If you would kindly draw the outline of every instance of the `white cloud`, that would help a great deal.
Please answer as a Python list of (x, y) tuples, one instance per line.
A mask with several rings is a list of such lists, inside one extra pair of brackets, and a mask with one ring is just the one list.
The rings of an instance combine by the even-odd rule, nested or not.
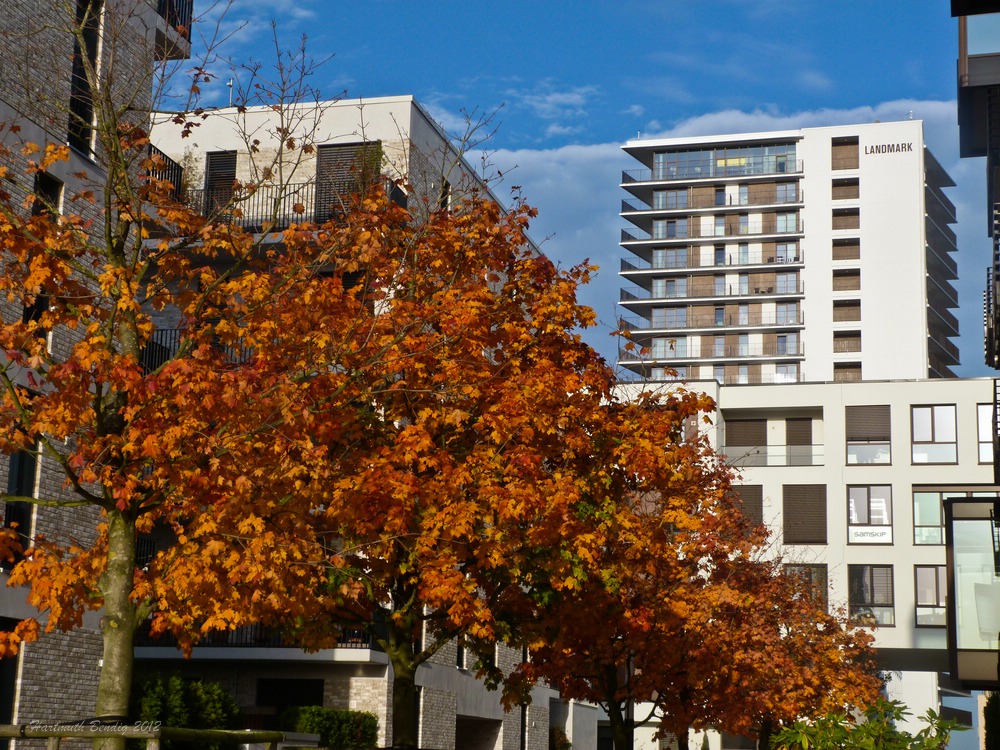
[[(592, 283), (580, 293), (581, 300), (595, 309), (602, 325), (584, 335), (611, 363), (616, 357), (616, 342), (608, 336), (615, 326), (620, 284), (617, 274), (622, 251), (618, 244), (619, 230), (627, 225), (617, 216), (621, 200), (626, 197), (619, 187), (621, 170), (634, 168), (634, 162), (622, 152), (618, 142), (547, 149), (499, 150), (490, 154), (492, 161), (507, 175), (507, 183), (520, 185), (528, 202), (540, 209), (530, 233), (553, 260), (564, 266), (576, 265), (587, 258), (601, 266)], [(956, 285), (961, 306), (958, 315), (963, 336), (959, 342), (963, 364), (959, 373), (967, 376), (988, 374), (982, 362), (982, 339), (981, 302), (985, 270), (990, 262), (990, 247), (985, 228), (985, 170), (983, 160), (959, 160), (955, 102), (902, 100), (848, 109), (824, 109), (787, 114), (764, 110), (747, 111), (727, 110), (695, 117), (663, 130), (655, 121), (646, 126), (660, 136), (684, 136), (750, 132), (905, 119), (910, 111), (924, 121), (925, 141), (958, 185), (947, 191), (957, 210), (959, 281)]]
[(532, 92), (512, 89), (507, 92), (511, 101), (531, 109), (535, 115), (544, 119), (563, 119), (586, 115), (588, 105), (599, 92), (594, 86), (582, 86), (564, 90), (555, 90), (551, 82), (541, 81)]
[(642, 105), (638, 104), (634, 104), (622, 111), (622, 114), (631, 115), (635, 116), (640, 117), (645, 113), (645, 109)]

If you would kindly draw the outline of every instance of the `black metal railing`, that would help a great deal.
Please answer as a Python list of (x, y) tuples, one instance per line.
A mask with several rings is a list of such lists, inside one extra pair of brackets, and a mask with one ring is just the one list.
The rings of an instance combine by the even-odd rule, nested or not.
[[(140, 353), (140, 363), (147, 374), (156, 370), (172, 358), (177, 352), (183, 337), (186, 333), (185, 329), (171, 328), (161, 328), (155, 330), (150, 339), (143, 347)], [(223, 353), (230, 364), (241, 364), (247, 362), (252, 356), (252, 349), (244, 346), (230, 346), (217, 343), (213, 346), (219, 351)]]
[(193, 16), (193, 0), (157, 0), (157, 13), (165, 20), (168, 25), (178, 31), (185, 39), (190, 40), (190, 35)]
[(154, 163), (162, 166), (150, 169), (148, 175), (150, 179), (167, 181), (173, 186), (169, 196), (174, 200), (181, 201), (183, 194), (182, 184), (183, 180), (183, 167), (158, 148), (150, 144), (148, 148), (148, 156)]
[[(208, 634), (199, 641), (198, 647), (207, 648), (302, 648), (294, 639), (279, 630), (258, 624), (239, 627), (230, 631), (216, 631)], [(333, 625), (330, 627), (337, 633), (336, 648), (382, 650), (367, 628), (359, 626)], [(170, 634), (164, 634), (158, 637), (150, 635), (150, 625), (146, 622), (135, 634), (135, 647), (177, 647), (177, 640)], [(378, 620), (375, 628), (379, 627)]]

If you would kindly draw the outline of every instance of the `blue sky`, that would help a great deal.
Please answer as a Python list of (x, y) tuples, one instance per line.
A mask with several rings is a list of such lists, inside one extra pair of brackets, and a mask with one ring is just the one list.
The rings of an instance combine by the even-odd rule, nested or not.
[[(267, 65), (275, 58), (270, 21), (276, 21), (280, 46), (295, 47), (305, 33), (309, 52), (318, 59), (334, 55), (312, 78), (325, 97), (365, 97), (412, 94), (451, 132), (461, 132), (463, 111), (494, 112), (496, 133), (486, 146), (491, 160), (505, 175), (500, 195), (516, 184), (540, 213), (531, 232), (549, 256), (566, 266), (591, 258), (602, 268), (580, 298), (596, 310), (602, 324), (586, 338), (613, 362), (617, 343), (611, 338), (618, 290), (620, 171), (633, 166), (619, 147), (635, 136), (698, 134), (913, 118), (925, 120), (925, 141), (959, 185), (949, 193), (958, 208), (961, 375), (991, 374), (982, 363), (982, 289), (990, 250), (985, 228), (985, 168), (982, 160), (958, 160), (955, 96), (957, 21), (950, 17), (948, 0), (685, 0), (481, 2), (377, 0), (358, 2), (235, 0), (222, 24), (232, 35), (225, 50), (237, 62), (252, 57)], [(210, 102), (226, 104), (225, 71), (219, 66), (220, 81), (206, 88)]]

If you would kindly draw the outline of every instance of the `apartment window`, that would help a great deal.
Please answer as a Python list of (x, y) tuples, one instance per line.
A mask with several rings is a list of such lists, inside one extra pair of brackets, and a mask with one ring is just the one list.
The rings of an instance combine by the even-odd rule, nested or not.
[(713, 378), (720, 384), (725, 382), (725, 366), (721, 364), (717, 364), (713, 366)]
[(837, 261), (860, 260), (860, 239), (850, 238), (852, 239), (838, 239), (833, 241), (832, 250), (832, 260)]
[(788, 213), (778, 213), (776, 217), (776, 232), (781, 233), (791, 233), (797, 231), (797, 214), (793, 212)]
[(956, 407), (952, 405), (911, 406), (912, 462), (916, 464), (940, 464), (957, 462)]
[(738, 257), (740, 265), (745, 265), (749, 263), (749, 243), (742, 242), (738, 244)]
[(723, 357), (725, 354), (725, 336), (715, 336), (713, 342), (713, 357)]
[[(666, 239), (683, 238), (688, 238), (688, 218), (682, 218), (684, 219), (668, 220), (665, 223), (665, 235)], [(654, 239), (662, 239), (664, 236), (655, 236)], [(654, 222), (654, 229), (656, 226), (656, 222)]]
[(888, 405), (845, 406), (845, 421), (848, 464), (891, 464), (891, 440), (890, 409)]
[(746, 184), (740, 184), (738, 187), (739, 205), (744, 206), (749, 205), (749, 186)]
[(783, 485), (783, 526), (784, 544), (827, 544), (826, 499), (826, 485)]
[(654, 157), (653, 173), (652, 178), (659, 180), (666, 179), (668, 171), (667, 165), (668, 161), (668, 154), (665, 152), (655, 152)]
[(687, 278), (676, 278), (674, 279), (665, 279), (665, 296), (668, 298), (672, 298), (687, 297)]
[(797, 187), (795, 183), (780, 183), (776, 185), (776, 203), (796, 202), (797, 198)]
[(663, 219), (654, 219), (652, 223), (652, 239), (665, 239), (667, 236), (667, 220)]
[(725, 323), (725, 307), (714, 307), (714, 324), (717, 326), (723, 326)]
[(740, 507), (744, 515), (753, 524), (763, 524), (763, 498), (761, 485), (735, 485), (733, 490), (738, 499)]
[(688, 192), (685, 190), (658, 190), (653, 192), (653, 208), (658, 210), (684, 208), (688, 208)]
[[(28, 451), (19, 451), (10, 455), (9, 462), (7, 492), (11, 497), (34, 497), (37, 462), (36, 454)], [(33, 512), (33, 504), (29, 502), (8, 500), (4, 504), (3, 528), (16, 528), (21, 545), (25, 550), (30, 545), (33, 534), (32, 524)], [(15, 557), (14, 563), (19, 562), (24, 556), (20, 554)]]
[(807, 466), (813, 464), (813, 454), (812, 417), (791, 417), (785, 419), (787, 462), (788, 466)]
[(797, 323), (797, 303), (777, 303), (775, 307), (776, 311), (776, 319), (775, 321), (777, 325), (791, 325)]
[(720, 207), (726, 205), (726, 191), (724, 186), (716, 186), (714, 192), (714, 202), (715, 206)]
[(654, 268), (680, 268), (687, 267), (688, 248), (658, 248), (653, 250), (652, 257)]
[(777, 364), (775, 367), (775, 383), (789, 383), (798, 382), (798, 363), (789, 363), (787, 364)]
[(914, 545), (943, 545), (945, 540), (942, 493), (934, 491), (913, 491)]
[(654, 359), (663, 359), (682, 358), (687, 356), (687, 338), (681, 337), (676, 339), (664, 338), (656, 338), (652, 340), (651, 352)]
[(749, 233), (749, 216), (745, 214), (738, 215), (738, 234), (742, 236)]
[(749, 294), (749, 274), (739, 274), (739, 292), (741, 295), (745, 295)]
[(802, 593), (808, 596), (825, 610), (828, 609), (829, 586), (827, 565), (823, 564), (785, 564), (784, 569), (785, 574), (799, 579), (802, 584)]
[(725, 217), (721, 215), (714, 216), (714, 223), (713, 236), (720, 237), (724, 236), (726, 233)]
[(97, 76), (98, 68), (100, 26), (103, 5), (102, 0), (77, 0), (76, 13), (76, 23), (81, 32), (74, 44), (70, 89), (68, 132), (68, 145), (87, 156), (91, 156), (93, 152), (93, 136), (94, 102), (90, 76)]
[(737, 372), (737, 384), (749, 384), (749, 367), (746, 365), (740, 364), (742, 365), (738, 365)]
[(882, 626), (894, 626), (893, 567), (884, 565), (848, 565), (848, 598), (849, 616), (855, 624), (865, 626), (877, 625)]
[(653, 310), (652, 323), (653, 327), (660, 328), (685, 328), (687, 323), (687, 308), (683, 307), (672, 307), (668, 308), (658, 308)]
[(799, 353), (798, 348), (797, 333), (788, 333), (786, 334), (778, 334), (776, 338), (776, 352), (778, 356), (794, 355)]
[(741, 357), (749, 356), (749, 339), (748, 334), (739, 334), (738, 339), (738, 355)]
[(714, 265), (719, 266), (725, 265), (725, 247), (721, 245), (714, 246)]
[(687, 366), (678, 366), (673, 368), (655, 367), (651, 368), (650, 373), (650, 379), (656, 381), (679, 380), (687, 379)]
[(464, 635), (460, 634), (455, 638), (456, 648), (456, 665), (458, 669), (464, 670), (468, 668), (467, 660), (468, 656)]
[(977, 404), (978, 448), (979, 463), (983, 463), (992, 464), (994, 459), (993, 452), (993, 437), (995, 429), (993, 422), (993, 404)]
[(782, 294), (794, 294), (797, 290), (797, 274), (793, 272), (789, 273), (777, 273), (775, 277), (777, 293)]
[(51, 214), (56, 215), (61, 212), (61, 201), (63, 190), (63, 182), (43, 170), (35, 173), (33, 192), (34, 198), (31, 211), (32, 215)]
[(917, 627), (946, 627), (946, 603), (947, 577), (946, 566), (940, 565), (915, 565), (914, 569), (916, 601), (916, 613), (915, 622)]
[(749, 325), (749, 305), (745, 304), (740, 304), (738, 307), (738, 324), (741, 326), (745, 326)]
[(848, 544), (892, 544), (892, 519), (891, 486), (887, 485), (848, 486)]
[(777, 262), (791, 262), (797, 260), (797, 247), (796, 243), (777, 243), (775, 246), (775, 255)]
[(237, 151), (217, 151), (206, 153), (205, 190), (205, 212), (210, 215), (227, 207), (234, 197), (234, 183), (236, 179)]
[(713, 279), (713, 294), (716, 296), (724, 296), (726, 289), (726, 277), (723, 275), (716, 275)]

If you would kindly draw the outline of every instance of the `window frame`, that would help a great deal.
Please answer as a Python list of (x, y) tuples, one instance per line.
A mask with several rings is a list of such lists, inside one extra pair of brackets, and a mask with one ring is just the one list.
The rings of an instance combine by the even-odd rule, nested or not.
[[(910, 412), (911, 463), (915, 465), (949, 465), (958, 463), (958, 438), (957, 409), (956, 404), (911, 404)], [(932, 453), (926, 453), (927, 460), (918, 459), (918, 448), (924, 446), (952, 446), (952, 457), (948, 460), (930, 460)], [(930, 440), (917, 440), (918, 423), (917, 414), (925, 410), (929, 411), (929, 424)], [(939, 425), (939, 423), (939, 410), (950, 409), (951, 420), (950, 431), (947, 425)], [(953, 436), (951, 440), (945, 439), (949, 433)]]
[[(892, 565), (874, 564), (848, 564), (848, 616), (854, 625), (864, 627), (895, 627), (896, 623), (895, 618), (894, 569)], [(877, 571), (888, 572), (888, 601), (877, 601), (876, 590), (877, 585), (874, 575)], [(859, 573), (863, 575), (867, 574), (867, 580), (862, 583), (868, 588), (866, 601), (858, 601), (854, 598), (857, 592), (856, 577)], [(884, 621), (884, 613), (877, 613), (875, 609), (888, 610), (889, 621)], [(866, 614), (861, 611), (867, 610)]]
[[(850, 485), (846, 486), (847, 498), (847, 544), (852, 545), (893, 545), (893, 527), (892, 484), (875, 484), (873, 485)], [(881, 498), (887, 502), (887, 520), (883, 523), (873, 523), (871, 510), (872, 490), (877, 488), (885, 491), (885, 497)], [(860, 491), (865, 491), (864, 504), (864, 520), (857, 520), (856, 508), (854, 494)]]
[[(940, 565), (914, 564), (914, 612), (915, 616), (914, 623), (916, 628), (935, 628), (940, 629), (946, 627), (946, 616), (945, 612), (947, 588), (947, 565)], [(935, 570), (934, 578), (935, 604), (921, 603), (921, 591), (919, 570)], [(921, 622), (921, 614), (922, 610), (935, 619), (935, 622)]]
[[(994, 406), (990, 403), (985, 404), (977, 404), (977, 428), (978, 458), (980, 464), (994, 464), (993, 447), (993, 418)], [(986, 418), (984, 425), (984, 409)]]

